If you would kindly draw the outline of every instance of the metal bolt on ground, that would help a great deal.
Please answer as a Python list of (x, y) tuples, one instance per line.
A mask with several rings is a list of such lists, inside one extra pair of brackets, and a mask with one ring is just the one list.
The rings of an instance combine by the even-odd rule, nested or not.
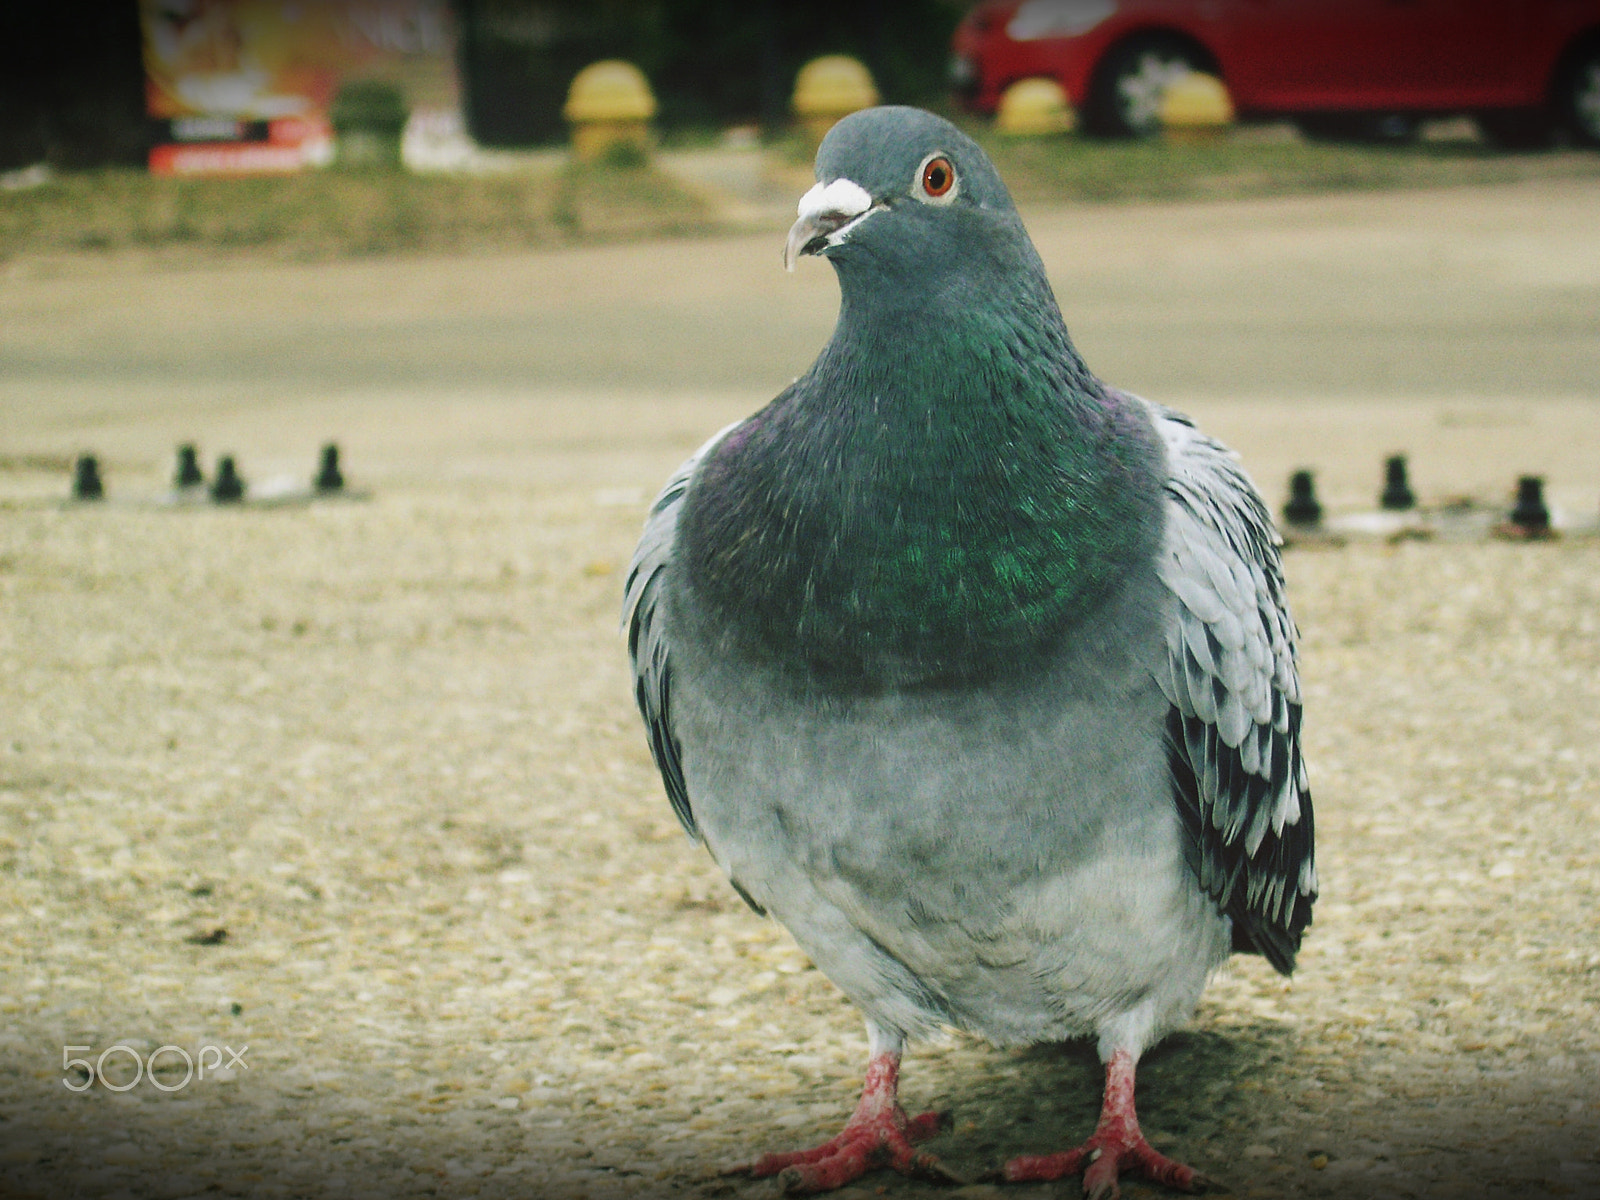
[(211, 490), (212, 500), (218, 503), (236, 503), (243, 500), (246, 487), (244, 482), (237, 472), (234, 457), (225, 456), (220, 459), (216, 478)]
[(104, 488), (95, 456), (86, 454), (79, 457), (76, 463), (73, 486), (73, 498), (80, 500), (100, 500), (104, 498)]
[(1308, 470), (1297, 470), (1290, 477), (1290, 497), (1283, 510), (1284, 518), (1289, 524), (1302, 527), (1308, 527), (1320, 524), (1323, 513), (1322, 506), (1316, 497), (1313, 473)]
[(1538, 476), (1523, 476), (1519, 478), (1516, 503), (1509, 516), (1509, 523), (1526, 536), (1547, 536), (1550, 532), (1550, 513), (1543, 497), (1543, 478)]
[(339, 450), (337, 444), (329, 443), (322, 448), (320, 469), (314, 480), (314, 486), (319, 493), (329, 493), (343, 490), (345, 481), (339, 466)]
[(1386, 460), (1385, 471), (1385, 486), (1380, 497), (1380, 505), (1384, 510), (1395, 511), (1405, 511), (1415, 507), (1416, 497), (1408, 482), (1406, 455), (1393, 455)]
[(203, 475), (198, 464), (197, 449), (191, 442), (179, 446), (177, 464), (173, 482), (175, 487), (182, 489), (198, 487), (204, 482)]

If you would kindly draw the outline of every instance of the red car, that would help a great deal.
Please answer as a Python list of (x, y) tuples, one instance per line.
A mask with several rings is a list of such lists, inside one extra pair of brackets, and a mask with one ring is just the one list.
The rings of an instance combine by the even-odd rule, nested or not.
[(1201, 69), (1222, 78), (1241, 117), (1291, 116), (1312, 136), (1404, 137), (1423, 114), (1472, 113), (1489, 136), (1507, 144), (1536, 145), (1563, 128), (1579, 144), (1600, 147), (1600, 0), (1023, 0), (987, 0), (964, 17), (953, 38), (952, 81), (969, 108), (992, 114), (1005, 87), (1026, 76), (1048, 76), (1063, 85), (1089, 133), (1130, 137), (1155, 130), (1160, 92), (1176, 73)]

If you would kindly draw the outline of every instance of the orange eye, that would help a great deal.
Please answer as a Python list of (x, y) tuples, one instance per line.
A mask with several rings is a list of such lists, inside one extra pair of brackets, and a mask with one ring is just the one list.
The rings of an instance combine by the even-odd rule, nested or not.
[(921, 181), (922, 189), (929, 197), (940, 198), (949, 192), (955, 181), (955, 172), (953, 166), (948, 158), (940, 156), (932, 159), (924, 166)]

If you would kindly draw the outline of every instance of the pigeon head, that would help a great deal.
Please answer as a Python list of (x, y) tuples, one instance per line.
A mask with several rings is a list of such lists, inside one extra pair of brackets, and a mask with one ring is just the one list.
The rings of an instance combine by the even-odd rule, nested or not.
[(908, 303), (919, 303), (943, 289), (993, 273), (1015, 281), (1019, 275), (1043, 280), (1043, 271), (1003, 182), (983, 149), (951, 123), (929, 112), (909, 107), (887, 106), (858, 111), (837, 123), (824, 140), (815, 159), (817, 184), (802, 197), (783, 254), (789, 270), (801, 255), (820, 255), (832, 261), (846, 290), (875, 284), (893, 289)]

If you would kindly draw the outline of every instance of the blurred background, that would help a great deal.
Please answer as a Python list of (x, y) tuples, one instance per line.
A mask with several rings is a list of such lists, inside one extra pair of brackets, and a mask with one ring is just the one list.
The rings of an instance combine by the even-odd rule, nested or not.
[[(870, 102), (921, 104), (959, 120), (989, 148), (1021, 201), (1257, 195), (1333, 188), (1415, 186), (1591, 174), (1600, 137), (1600, 1), (1556, 0), (1512, 7), (1465, 0), (1198, 3), (1181, 0), (869, 0), (841, 7), (705, 0), (297, 0), (127, 0), (84, 8), (10, 4), (0, 16), (0, 256), (59, 249), (270, 247), (301, 256), (489, 245), (543, 245), (576, 237), (721, 227), (776, 213), (832, 120)], [(248, 186), (209, 187), (220, 176)], [(461, 188), (463, 176), (495, 183)]]
[[(2, 383), (208, 367), (231, 378), (291, 370), (324, 384), (475, 377), (506, 385), (773, 388), (803, 369), (830, 326), (828, 271), (772, 295), (754, 277), (697, 312), (670, 298), (690, 274), (666, 262), (758, 261), (736, 238), (781, 235), (810, 180), (813, 150), (835, 119), (874, 102), (921, 104), (952, 117), (989, 151), (1042, 244), (1076, 338), (1105, 376), (1164, 395), (1590, 395), (1599, 370), (1581, 214), (1600, 169), (1600, 0), (1546, 0), (1513, 7), (1472, 0), (867, 0), (842, 7), (702, 0), (127, 0), (98, 6), (5, 5), (0, 22), (0, 260), (15, 285), (43, 270), (172, 271), (141, 306), (85, 282), (103, 331), (92, 337), (56, 320), (52, 300), (19, 289), (0, 340)], [(271, 285), (265, 266), (386, 260), (394, 271), (489, 276), (483, 256), (611, 246), (618, 252), (532, 318), (529, 296), (436, 295), (403, 321), (376, 318), (354, 298), (315, 315), (295, 289), (333, 289), (344, 274), (314, 271)], [(222, 304), (187, 303), (199, 269), (239, 265)], [(1302, 208), (1225, 209), (1219, 205), (1299, 197)], [(549, 257), (514, 269), (530, 277), (562, 269)]]
[[(1080, 351), (1102, 378), (1183, 410), (1237, 451), (1292, 539), (1284, 562), (1300, 627), (1324, 897), (1294, 985), (1240, 963), (1140, 1078), (1152, 1141), (1260, 1198), (1600, 1196), (1600, 894), (1600, 626), (1600, 0), (869, 0), (815, 6), (768, 0), (126, 0), (117, 4), (0, 4), (0, 945), (0, 1192), (7, 1196), (612, 1197), (764, 1198), (716, 1173), (759, 1150), (830, 1136), (859, 1084), (860, 1023), (778, 927), (751, 914), (674, 823), (637, 722), (617, 615), (622, 580), (654, 489), (713, 431), (761, 406), (810, 364), (834, 324), (838, 288), (824, 262), (779, 263), (818, 139), (839, 115), (882, 99), (946, 113), (986, 147), (1018, 202)], [(952, 1042), (909, 1060), (907, 1098), (960, 1115), (938, 1153), (969, 1170), (1082, 1137), (1099, 1104), (1093, 1054)], [(189, 1084), (176, 1050), (249, 1046), (248, 1067)], [(930, 1193), (887, 1174), (870, 1182), (892, 1198)]]
[[(843, 114), (877, 102), (921, 104), (953, 118), (991, 154), (1039, 241), (1080, 349), (1105, 378), (1181, 403), (1220, 397), (1383, 403), (1402, 397), (1592, 399), (1600, 364), (1592, 317), (1600, 271), (1582, 234), (1600, 171), (1600, 0), (1544, 0), (1514, 8), (1471, 0), (914, 0), (819, 6), (704, 0), (132, 0), (86, 8), (11, 4), (0, 18), (0, 263), (12, 285), (0, 332), (0, 389), (13, 411), (11, 463), (62, 463), (92, 435), (90, 390), (114, 379), (163, 381), (162, 419), (127, 456), (157, 476), (182, 421), (176, 384), (266, 388), (236, 413), (268, 411), (273, 388), (439, 387), (689, 389), (759, 400), (804, 369), (832, 324), (831, 272), (769, 279), (766, 255), (791, 220), (821, 137)], [(1369, 466), (1342, 454), (1323, 470), (1335, 502), (1367, 504)], [(1556, 490), (1585, 487), (1565, 465), (1578, 445), (1562, 439), (1497, 476), (1562, 467)], [(1490, 486), (1458, 468), (1449, 495)], [(349, 266), (370, 261), (379, 273), (359, 283)], [(1271, 475), (1296, 464), (1275, 446)]]
[[(275, 8), (287, 27), (298, 10), (318, 8), (387, 19), (394, 37), (458, 66), (468, 127), (474, 139), (487, 146), (531, 146), (561, 142), (568, 132), (560, 112), (573, 77), (584, 65), (607, 58), (629, 59), (646, 73), (660, 101), (660, 129), (673, 136), (737, 123), (779, 128), (788, 121), (792, 80), (801, 63), (824, 52), (847, 52), (866, 62), (886, 96), (897, 102), (938, 105), (945, 96), (950, 36), (965, 7), (957, 0), (868, 1), (848, 6), (791, 5), (774, 0), (669, 0), (590, 3), (553, 0), (415, 0), (392, 3), (191, 2), (154, 0), (144, 6), (146, 28), (200, 24), (207, 9), (232, 15), (241, 28), (273, 36), (259, 17)], [(0, 89), (0, 170), (45, 160), (59, 167), (142, 165), (159, 130), (148, 119), (139, 3), (91, 6), (7, 5), (0, 18), (5, 70)], [(303, 58), (326, 49), (303, 46)]]

